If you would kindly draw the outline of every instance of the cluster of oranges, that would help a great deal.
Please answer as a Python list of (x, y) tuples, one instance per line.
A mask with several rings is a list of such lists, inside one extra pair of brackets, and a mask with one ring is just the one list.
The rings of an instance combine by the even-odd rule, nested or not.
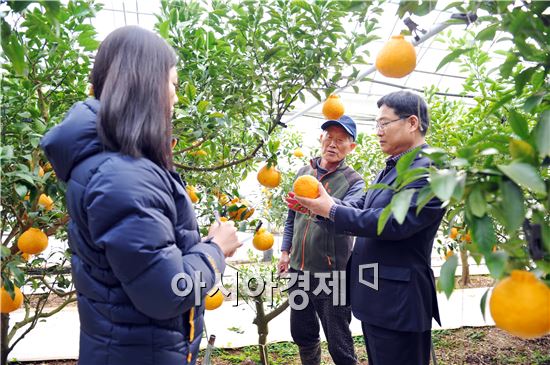
[[(23, 261), (28, 261), (32, 255), (37, 255), (44, 251), (48, 245), (48, 237), (46, 233), (38, 228), (34, 227), (30, 227), (21, 233), (17, 240), (18, 253)], [(0, 313), (9, 313), (19, 308), (23, 302), (23, 295), (19, 287), (15, 286), (9, 292), (3, 285), (0, 291)], [(46, 212), (51, 211), (54, 207), (54, 200), (47, 195), (43, 193), (38, 196), (37, 207)], [(51, 164), (47, 162), (44, 166), (36, 165), (31, 160), (30, 169), (40, 177), (44, 177), (45, 173), (52, 170)], [(29, 202), (31, 197), (28, 192), (24, 197), (24, 201)], [(25, 222), (29, 216), (24, 212), (23, 219)], [(10, 294), (11, 291), (14, 297)]]
[[(33, 255), (39, 254), (47, 248), (48, 244), (48, 237), (44, 232), (37, 228), (31, 227), (22, 233), (17, 240), (17, 246), (23, 260), (28, 260)], [(13, 288), (13, 298), (3, 285), (1, 289), (0, 302), (0, 313), (9, 313), (19, 308), (23, 302), (23, 295), (19, 287), (15, 286)]]

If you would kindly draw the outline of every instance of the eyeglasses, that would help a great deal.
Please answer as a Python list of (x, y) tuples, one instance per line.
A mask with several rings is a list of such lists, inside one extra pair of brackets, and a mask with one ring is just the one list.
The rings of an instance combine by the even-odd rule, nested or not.
[(379, 120), (376, 121), (376, 125), (375, 126), (376, 130), (379, 130), (384, 131), (389, 124), (408, 118), (410, 116), (404, 116), (393, 120), (389, 120), (389, 121), (383, 119)]

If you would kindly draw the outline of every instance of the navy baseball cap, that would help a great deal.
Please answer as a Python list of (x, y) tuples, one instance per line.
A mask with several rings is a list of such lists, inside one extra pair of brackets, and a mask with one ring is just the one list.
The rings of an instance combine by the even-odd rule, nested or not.
[(322, 124), (321, 128), (323, 129), (321, 130), (325, 130), (330, 126), (335, 125), (343, 127), (346, 131), (347, 133), (351, 135), (354, 141), (356, 140), (357, 133), (356, 126), (355, 122), (348, 116), (344, 115), (337, 120), (329, 120)]

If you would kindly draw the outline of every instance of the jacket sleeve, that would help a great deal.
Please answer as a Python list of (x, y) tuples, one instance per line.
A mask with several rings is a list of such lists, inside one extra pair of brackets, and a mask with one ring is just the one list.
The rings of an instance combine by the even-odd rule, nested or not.
[[(432, 224), (439, 221), (444, 213), (440, 200), (434, 198), (427, 204), (423, 208), (418, 215), (416, 213), (418, 190), (411, 200), (411, 204), (406, 215), (404, 222), (400, 225), (396, 220), (392, 213), (380, 235), (377, 234), (377, 227), (379, 217), (384, 208), (360, 208), (353, 206), (338, 205), (335, 212), (334, 217), (335, 226), (338, 232), (343, 232), (350, 235), (365, 237), (383, 240), (400, 240), (408, 238)], [(427, 180), (423, 179), (414, 182), (407, 186), (407, 189), (419, 189), (427, 184)]]
[(363, 208), (366, 195), (365, 190), (366, 185), (363, 179), (359, 180), (353, 185), (350, 188), (346, 193), (346, 195), (341, 199), (333, 198), (336, 204), (355, 208)]
[[(169, 217), (175, 215), (175, 204), (167, 183), (157, 173), (144, 168), (130, 167), (126, 169), (112, 169), (96, 173), (88, 185), (85, 204), (87, 211), (88, 225), (92, 241), (100, 249), (104, 250), (109, 266), (136, 308), (145, 314), (155, 319), (165, 319), (172, 318), (199, 304), (209, 290), (214, 286), (216, 279), (216, 272), (223, 272), (225, 266), (223, 253), (217, 245), (197, 242), (185, 255), (175, 243), (174, 227)], [(202, 288), (195, 278), (195, 273), (202, 273)], [(176, 279), (187, 275), (192, 281)], [(184, 296), (180, 295), (186, 290), (190, 292)], [(175, 283), (179, 291), (172, 288)]]
[(290, 253), (292, 247), (292, 243), (294, 231), (294, 222), (296, 213), (292, 210), (289, 209), (288, 211), (287, 220), (286, 218), (283, 234), (282, 244), (281, 247), (281, 251), (286, 251)]

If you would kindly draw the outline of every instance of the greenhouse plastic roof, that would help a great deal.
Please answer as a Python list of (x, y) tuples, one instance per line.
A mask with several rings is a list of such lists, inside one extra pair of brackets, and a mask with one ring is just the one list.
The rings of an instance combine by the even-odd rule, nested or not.
[[(351, 88), (341, 91), (340, 95), (345, 107), (346, 113), (354, 118), (360, 131), (372, 131), (377, 110), (376, 102), (382, 95), (405, 88), (420, 92), (434, 85), (441, 92), (452, 98), (462, 93), (465, 75), (461, 73), (457, 63), (449, 63), (436, 72), (437, 67), (441, 61), (449, 52), (441, 34), (452, 32), (453, 37), (458, 37), (466, 31), (466, 25), (456, 25), (449, 27), (440, 34), (428, 39), (417, 46), (417, 66), (414, 72), (401, 79), (388, 78), (376, 72), (367, 76), (371, 80), (365, 80), (357, 83), (360, 92), (356, 93)], [(102, 41), (113, 29), (126, 25), (139, 25), (152, 30), (156, 21), (154, 14), (160, 10), (160, 0), (98, 0), (103, 4), (103, 8), (92, 22), (98, 32), (98, 38)], [(382, 5), (384, 11), (380, 19), (380, 28), (376, 31), (380, 39), (369, 44), (369, 65), (361, 65), (360, 71), (371, 67), (377, 53), (389, 38), (407, 28), (403, 22), (397, 15), (398, 1), (391, 1)], [(286, 120), (292, 119), (290, 125), (306, 133), (319, 128), (323, 121), (320, 103), (312, 97), (307, 97), (304, 104), (297, 104), (296, 108), (286, 116)], [(449, 1), (439, 1), (435, 10), (422, 17), (410, 17), (421, 29), (430, 30), (437, 24), (449, 19), (453, 13), (444, 10)], [(492, 50), (509, 48), (509, 42), (494, 43), (487, 46)], [(494, 67), (502, 61), (502, 56), (493, 55)], [(473, 95), (461, 96), (466, 103)], [(305, 113), (302, 112), (313, 105), (317, 105)], [(475, 25), (469, 25), (470, 29), (476, 30)]]

